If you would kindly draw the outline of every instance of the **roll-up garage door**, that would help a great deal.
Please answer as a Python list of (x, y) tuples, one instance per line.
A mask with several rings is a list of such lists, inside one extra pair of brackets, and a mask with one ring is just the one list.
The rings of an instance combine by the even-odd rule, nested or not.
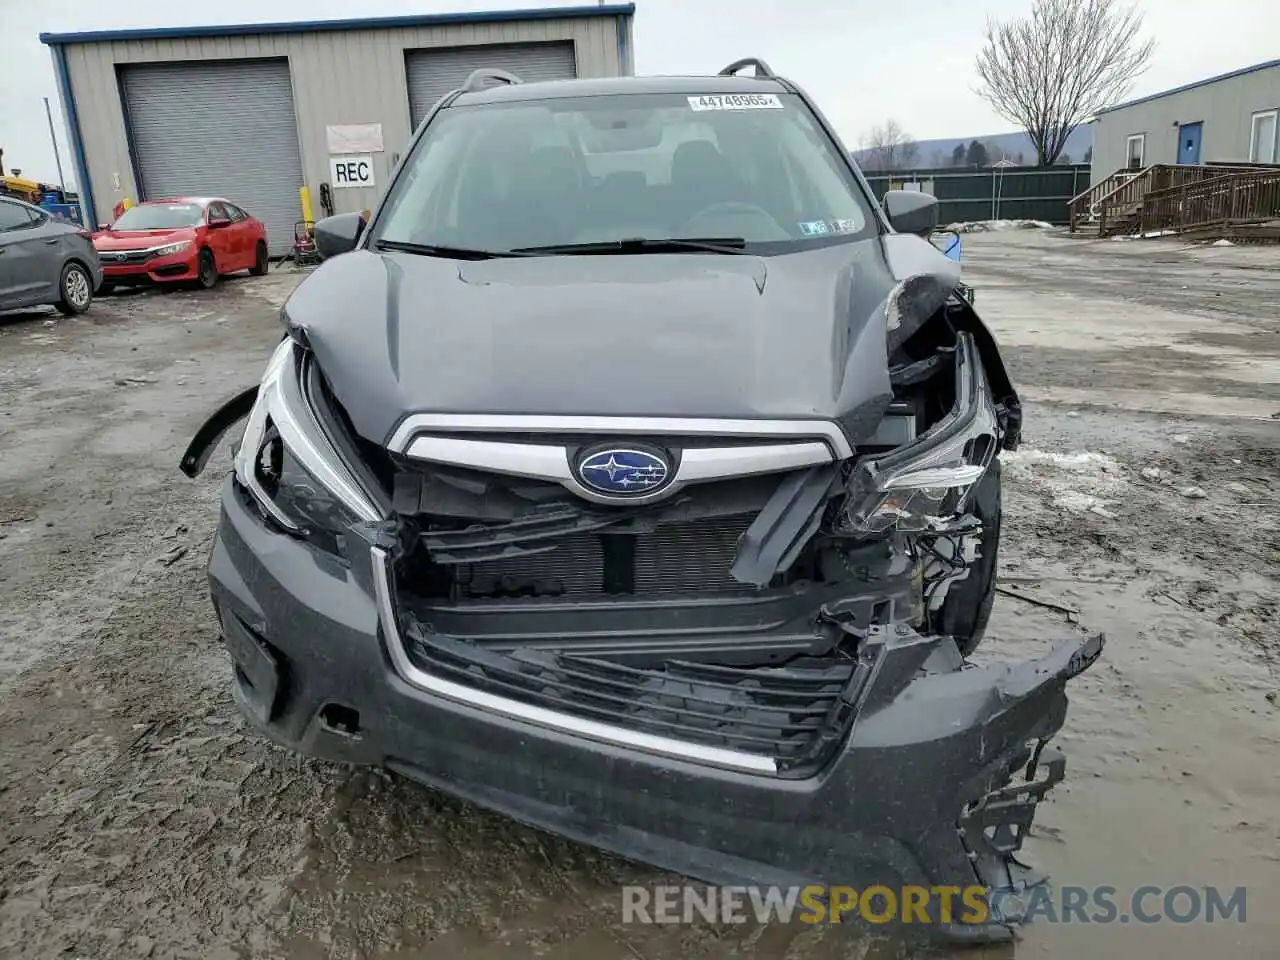
[(301, 217), (299, 190), (303, 180), (288, 61), (281, 59), (134, 65), (124, 68), (123, 77), (131, 139), (141, 180), (139, 187), (143, 199), (179, 196), (223, 196), (266, 223), (270, 253), (277, 256), (287, 254), (293, 242), (294, 225)]
[(479, 45), (455, 48), (410, 50), (406, 54), (406, 68), (412, 120), (415, 129), (441, 97), (462, 85), (474, 70), (484, 67), (497, 68), (514, 74), (525, 82), (576, 78), (576, 65), (573, 41), (500, 45)]

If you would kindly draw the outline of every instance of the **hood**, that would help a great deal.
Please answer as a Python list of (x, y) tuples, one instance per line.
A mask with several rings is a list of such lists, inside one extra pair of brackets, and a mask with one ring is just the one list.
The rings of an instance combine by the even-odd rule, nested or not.
[(402, 417), (413, 412), (576, 414), (734, 418), (816, 418), (878, 422), (890, 398), (884, 304), (899, 275), (928, 271), (958, 279), (957, 267), (922, 238), (892, 235), (784, 256), (770, 257), (673, 254), (536, 257), (467, 262), (405, 254), (356, 251), (327, 261), (295, 290), (285, 306), (286, 323), (310, 348), (357, 431), (374, 442), (385, 443)]
[(136, 230), (121, 231), (107, 230), (94, 233), (92, 239), (94, 246), (99, 250), (131, 250), (157, 246), (194, 239), (196, 234), (195, 228), (177, 228), (173, 229)]

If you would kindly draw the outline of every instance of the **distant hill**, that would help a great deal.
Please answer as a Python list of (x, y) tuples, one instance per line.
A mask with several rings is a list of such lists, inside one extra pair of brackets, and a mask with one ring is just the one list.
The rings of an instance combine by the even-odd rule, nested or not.
[[(932, 139), (916, 141), (917, 155), (914, 167), (927, 168), (938, 166), (950, 166), (953, 152), (957, 144), (966, 146), (975, 139), (985, 144), (993, 162), (1000, 159), (1001, 150), (1008, 159), (1016, 161), (1019, 154), (1023, 155), (1023, 163), (1030, 165), (1035, 162), (1035, 150), (1028, 135), (1024, 131), (973, 137)], [(1085, 154), (1093, 144), (1092, 126), (1087, 124), (1076, 128), (1068, 139), (1064, 152), (1075, 163), (1085, 162)], [(863, 159), (869, 150), (854, 150), (854, 159)], [(941, 158), (941, 163), (935, 162), (935, 158)]]

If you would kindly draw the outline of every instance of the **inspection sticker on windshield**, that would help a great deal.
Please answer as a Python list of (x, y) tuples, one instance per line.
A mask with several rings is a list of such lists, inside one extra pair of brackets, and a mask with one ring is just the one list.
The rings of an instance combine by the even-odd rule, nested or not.
[(784, 105), (776, 94), (732, 94), (730, 95), (711, 95), (691, 96), (687, 98), (691, 109), (695, 111), (723, 110), (772, 109), (782, 109)]

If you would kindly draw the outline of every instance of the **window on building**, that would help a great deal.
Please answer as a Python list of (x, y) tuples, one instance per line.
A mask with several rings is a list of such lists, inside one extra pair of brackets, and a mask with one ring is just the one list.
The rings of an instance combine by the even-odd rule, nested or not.
[(1249, 158), (1250, 162), (1267, 163), (1275, 163), (1277, 158), (1277, 109), (1252, 114), (1251, 131), (1251, 140)]
[(1131, 170), (1139, 169), (1144, 166), (1145, 140), (1145, 134), (1135, 134), (1127, 137), (1127, 168)]

